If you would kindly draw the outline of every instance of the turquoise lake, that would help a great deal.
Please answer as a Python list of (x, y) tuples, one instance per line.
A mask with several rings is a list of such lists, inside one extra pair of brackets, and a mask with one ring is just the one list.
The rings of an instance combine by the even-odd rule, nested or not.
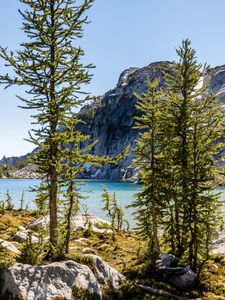
[[(102, 186), (106, 184), (107, 191), (111, 193), (115, 192), (119, 203), (125, 210), (125, 215), (132, 226), (134, 222), (132, 215), (132, 210), (125, 207), (132, 202), (135, 194), (141, 189), (141, 186), (134, 184), (130, 182), (116, 181), (111, 181), (83, 180), (84, 184), (80, 188), (84, 195), (89, 197), (82, 202), (87, 206), (89, 213), (106, 219), (106, 218), (102, 209), (101, 195), (102, 191)], [(26, 206), (27, 204), (29, 209), (34, 209), (35, 205), (33, 201), (35, 197), (35, 193), (29, 192), (29, 188), (39, 185), (40, 180), (23, 179), (0, 179), (0, 200), (4, 200), (6, 197), (5, 195), (8, 190), (13, 199), (15, 209), (20, 207), (20, 201), (22, 193), (24, 192), (24, 202)], [(225, 187), (219, 187), (214, 191), (221, 192), (221, 200), (225, 200)]]
[[(130, 182), (116, 181), (104, 181), (86, 180), (82, 180), (84, 184), (80, 188), (84, 195), (88, 197), (88, 198), (82, 201), (87, 207), (89, 213), (106, 219), (106, 218), (102, 209), (101, 194), (103, 185), (106, 185), (107, 191), (111, 193), (115, 192), (119, 203), (125, 210), (126, 217), (132, 225), (133, 222), (132, 217), (132, 210), (125, 207), (132, 202), (135, 194), (140, 190), (141, 186), (134, 184)], [(35, 197), (35, 193), (29, 192), (29, 189), (40, 184), (40, 180), (24, 179), (0, 179), (0, 200), (4, 200), (6, 197), (5, 193), (6, 195), (7, 189), (13, 199), (15, 209), (20, 207), (20, 201), (23, 191), (24, 193), (24, 200), (25, 205), (28, 205), (29, 209), (34, 209), (35, 205), (33, 201)]]

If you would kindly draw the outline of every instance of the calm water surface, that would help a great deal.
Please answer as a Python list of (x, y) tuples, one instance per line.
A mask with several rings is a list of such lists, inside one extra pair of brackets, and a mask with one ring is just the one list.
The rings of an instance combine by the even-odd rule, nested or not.
[[(105, 218), (104, 212), (102, 212), (102, 205), (101, 198), (102, 188), (105, 184), (107, 191), (111, 193), (115, 192), (119, 203), (124, 208), (133, 201), (134, 194), (140, 190), (140, 185), (136, 185), (130, 182), (114, 181), (107, 181), (83, 180), (84, 184), (80, 188), (83, 194), (88, 197), (88, 198), (82, 202), (87, 206), (88, 212), (95, 215), (100, 217)], [(35, 193), (29, 192), (29, 189), (40, 184), (40, 180), (24, 179), (0, 179), (0, 201), (6, 198), (5, 194), (8, 190), (13, 199), (15, 209), (20, 207), (20, 201), (23, 191), (24, 193), (25, 206), (28, 204), (29, 209), (34, 209), (35, 207), (34, 201), (35, 197)], [(126, 208), (125, 211), (126, 217), (132, 224), (132, 211)]]
[[(119, 203), (125, 210), (125, 214), (130, 223), (133, 224), (132, 212), (131, 209), (127, 209), (126, 206), (132, 202), (134, 198), (135, 193), (139, 191), (141, 187), (140, 185), (136, 185), (130, 182), (114, 181), (105, 181), (85, 180), (81, 182), (86, 183), (80, 188), (83, 194), (89, 197), (82, 203), (86, 204), (89, 213), (93, 214), (100, 217), (106, 218), (103, 211), (102, 213), (102, 204), (101, 200), (102, 186), (106, 184), (107, 191), (111, 193), (115, 192)], [(0, 179), (0, 201), (6, 198), (5, 194), (8, 190), (13, 199), (15, 209), (20, 207), (20, 201), (22, 193), (24, 192), (25, 205), (28, 205), (29, 209), (34, 209), (35, 207), (34, 201), (35, 197), (35, 193), (29, 192), (29, 189), (40, 184), (40, 180), (22, 179)], [(218, 187), (215, 191), (221, 193), (220, 199), (225, 200), (225, 187)]]

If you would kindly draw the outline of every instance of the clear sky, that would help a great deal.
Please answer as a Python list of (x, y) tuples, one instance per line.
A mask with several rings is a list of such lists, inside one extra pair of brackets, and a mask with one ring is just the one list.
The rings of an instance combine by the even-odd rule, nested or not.
[[(95, 64), (96, 68), (93, 72), (94, 76), (88, 90), (97, 96), (103, 94), (108, 90), (114, 87), (121, 72), (125, 69), (131, 67), (143, 67), (152, 62), (164, 60), (176, 60), (175, 48), (187, 37), (192, 40), (192, 46), (196, 49), (199, 60), (214, 66), (225, 64), (225, 0), (97, 0), (88, 14), (91, 22), (86, 28), (84, 36), (80, 43), (86, 53), (85, 61)], [(33, 145), (23, 140), (28, 136), (27, 132), (31, 127), (30, 111), (26, 111), (16, 107), (20, 104), (15, 95), (19, 92), (17, 88), (13, 87), (7, 90), (0, 86), (0, 158), (4, 155), (8, 156), (25, 154), (33, 149)], [(24, 33), (20, 30), (21, 24), (21, 19), (17, 9), (22, 7), (19, 0), (1, 0), (0, 9), (0, 45), (7, 46), (13, 50), (18, 49), (20, 44), (24, 39)], [(0, 60), (0, 72), (4, 74), (5, 68)]]

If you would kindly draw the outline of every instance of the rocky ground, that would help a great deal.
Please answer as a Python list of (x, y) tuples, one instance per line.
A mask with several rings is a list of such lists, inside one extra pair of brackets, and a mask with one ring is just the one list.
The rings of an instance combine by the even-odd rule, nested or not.
[(38, 179), (40, 178), (40, 174), (37, 172), (36, 167), (34, 164), (29, 163), (28, 165), (20, 169), (14, 169), (8, 173), (11, 178), (16, 178), (33, 179)]
[[(116, 242), (113, 242), (111, 237), (112, 233), (109, 223), (92, 215), (79, 215), (74, 218), (72, 224), (73, 231), (71, 240), (69, 253), (64, 261), (46, 263), (40, 266), (32, 266), (15, 263), (16, 259), (20, 254), (29, 232), (30, 232), (33, 243), (37, 243), (39, 229), (48, 226), (50, 217), (38, 218), (34, 212), (20, 211), (13, 210), (1, 213), (0, 220), (0, 266), (12, 265), (12, 267), (6, 268), (1, 271), (1, 291), (5, 292), (8, 288), (14, 295), (19, 294), (24, 299), (49, 299), (127, 299), (131, 300), (152, 299), (199, 299), (210, 300), (216, 299), (225, 300), (225, 231), (221, 232), (215, 241), (210, 260), (202, 275), (202, 285), (196, 289), (191, 288), (189, 292), (182, 291), (179, 285), (187, 284), (191, 286), (194, 282), (196, 276), (190, 269), (180, 266), (178, 260), (172, 255), (162, 255), (158, 263), (158, 279), (153, 278), (150, 270), (146, 269), (147, 258), (143, 254), (144, 244), (135, 232), (118, 232)], [(87, 224), (87, 218), (92, 230)], [(151, 292), (147, 289), (151, 287)], [(170, 296), (163, 293), (167, 292)]]

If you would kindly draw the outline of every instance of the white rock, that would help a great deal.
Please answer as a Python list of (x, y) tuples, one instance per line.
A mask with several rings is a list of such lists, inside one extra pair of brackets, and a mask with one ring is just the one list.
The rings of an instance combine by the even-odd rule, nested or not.
[(45, 216), (37, 219), (36, 219), (30, 222), (27, 226), (27, 228), (31, 229), (37, 231), (35, 230), (43, 229), (47, 229), (49, 225), (50, 220), (50, 216), (48, 215)]
[(21, 253), (13, 243), (0, 239), (0, 246), (1, 246), (6, 249), (16, 254), (20, 254)]
[(94, 226), (93, 225), (92, 230), (93, 232), (99, 234), (112, 234), (112, 230), (111, 229), (107, 229), (101, 228), (101, 229)]
[(2, 285), (1, 295), (4, 295), (7, 290), (15, 297), (19, 295), (23, 297), (24, 300), (52, 300), (57, 297), (61, 297), (69, 300), (73, 299), (72, 294), (77, 295), (77, 299), (87, 299), (91, 296), (96, 299), (101, 299), (102, 295), (100, 285), (92, 272), (88, 266), (82, 265), (72, 261), (67, 261), (65, 262), (52, 263), (48, 265), (38, 266), (34, 266), (19, 264), (17, 264), (12, 267), (3, 270), (1, 275), (2, 281), (1, 287)]
[(81, 214), (79, 214), (72, 218), (71, 224), (74, 231), (81, 230), (86, 230), (90, 224), (97, 233), (97, 226), (100, 225), (104, 230), (104, 225), (106, 229), (110, 224), (110, 223), (105, 220), (104, 220), (93, 215), (85, 214), (87, 215)]
[(100, 257), (96, 255), (92, 254), (85, 254), (84, 256), (91, 258), (94, 262), (94, 266), (96, 266), (92, 270), (97, 279), (100, 284), (106, 285), (111, 288), (117, 289), (126, 278), (120, 273), (116, 270), (110, 266)]
[(220, 232), (219, 233), (217, 239), (215, 239), (212, 246), (212, 250), (211, 253), (217, 255), (215, 254), (221, 255), (225, 255), (225, 230), (224, 230)]
[(79, 245), (85, 246), (89, 243), (88, 239), (82, 238), (78, 239), (76, 239), (73, 241), (77, 244), (81, 244)]
[(87, 254), (96, 254), (96, 251), (94, 249), (87, 247), (88, 248), (83, 248), (82, 251), (82, 253)]
[[(14, 240), (20, 243), (22, 243), (26, 241), (27, 240), (29, 235), (29, 231), (19, 231), (21, 232), (17, 232), (14, 236)], [(39, 239), (35, 236), (31, 235), (31, 242), (34, 243), (38, 243)]]
[(21, 231), (25, 231), (26, 230), (25, 227), (21, 226), (18, 226), (18, 230)]
[[(71, 230), (74, 231), (79, 231), (79, 230), (83, 231), (87, 229), (89, 225), (90, 224), (94, 233), (102, 234), (104, 233), (111, 234), (112, 230), (107, 228), (111, 225), (110, 224), (109, 222), (93, 215), (85, 214), (79, 214), (75, 216), (74, 216), (71, 221)], [(27, 225), (27, 228), (34, 230), (37, 230), (41, 228), (46, 229), (47, 229), (49, 225), (50, 219), (49, 215), (48, 215), (35, 220), (34, 220)], [(102, 228), (98, 228), (99, 225)]]

